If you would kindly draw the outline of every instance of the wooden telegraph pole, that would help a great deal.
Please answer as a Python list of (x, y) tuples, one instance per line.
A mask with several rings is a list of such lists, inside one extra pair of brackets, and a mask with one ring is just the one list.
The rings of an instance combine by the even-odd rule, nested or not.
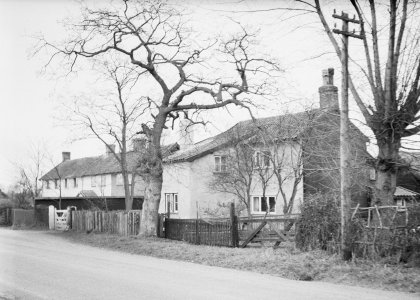
[(349, 230), (351, 211), (351, 193), (350, 186), (351, 186), (349, 170), (350, 151), (349, 150), (349, 125), (348, 90), (348, 38), (351, 37), (362, 39), (362, 36), (349, 31), (349, 23), (361, 24), (359, 20), (355, 20), (355, 16), (351, 19), (349, 18), (347, 13), (342, 12), (342, 15), (337, 15), (334, 10), (333, 18), (342, 20), (342, 30), (334, 29), (334, 33), (342, 35), (342, 42), (343, 40), (341, 57), (342, 69), (342, 81), (340, 121), (340, 189), (341, 211), (341, 248), (344, 261), (345, 260), (350, 260), (352, 255), (351, 248), (351, 243), (349, 235)]

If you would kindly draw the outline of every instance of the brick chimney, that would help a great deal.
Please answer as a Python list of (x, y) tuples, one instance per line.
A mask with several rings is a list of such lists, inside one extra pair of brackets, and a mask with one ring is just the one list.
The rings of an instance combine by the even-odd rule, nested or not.
[(322, 71), (323, 84), (320, 88), (319, 86), (320, 102), (320, 108), (323, 109), (338, 109), (338, 89), (334, 84), (334, 70), (333, 68), (329, 68), (327, 69)]
[[(114, 154), (112, 153), (115, 152), (115, 145), (106, 145), (105, 148), (105, 152), (107, 156), (110, 155)], [(111, 149), (109, 149), (110, 147)], [(112, 151), (110, 150), (112, 149)]]
[(66, 161), (71, 159), (71, 153), (69, 152), (62, 152), (62, 162)]
[(191, 125), (189, 120), (185, 119), (181, 119), (180, 121), (179, 130), (179, 139), (178, 143), (182, 149), (193, 145), (194, 143), (194, 133), (193, 126)]

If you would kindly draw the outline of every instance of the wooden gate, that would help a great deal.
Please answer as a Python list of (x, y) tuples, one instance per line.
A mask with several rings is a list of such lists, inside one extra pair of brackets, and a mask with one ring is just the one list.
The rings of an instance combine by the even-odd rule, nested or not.
[(239, 227), (239, 236), (241, 241), (243, 241), (240, 245), (241, 248), (245, 248), (249, 243), (259, 243), (264, 244), (264, 242), (274, 242), (273, 248), (277, 248), (281, 243), (289, 240), (290, 232), (294, 225), (299, 215), (277, 215), (279, 216), (244, 218), (239, 219), (238, 223)]
[(49, 229), (51, 230), (55, 230), (64, 231), (69, 229), (70, 227), (70, 209), (63, 210), (59, 210), (55, 209), (55, 207), (51, 205), (50, 207), (49, 205)]

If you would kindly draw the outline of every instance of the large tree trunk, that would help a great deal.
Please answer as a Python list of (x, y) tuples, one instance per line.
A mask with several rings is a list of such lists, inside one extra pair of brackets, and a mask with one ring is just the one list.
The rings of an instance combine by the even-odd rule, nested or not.
[(380, 205), (394, 205), (394, 201), (393, 197), (396, 187), (396, 173), (388, 171), (381, 171), (378, 167), (377, 174), (377, 178), (375, 183), (374, 192), (374, 198), (375, 204)]
[(158, 222), (158, 213), (161, 197), (163, 178), (163, 173), (162, 156), (160, 143), (161, 135), (165, 122), (165, 115), (159, 115), (156, 119), (152, 134), (150, 130), (148, 134), (151, 138), (151, 142), (145, 154), (142, 168), (143, 168), (142, 176), (145, 182), (145, 199), (143, 203), (141, 223), (139, 235), (144, 236), (157, 236)]
[(400, 140), (396, 139), (395, 135), (390, 137), (377, 137), (379, 150), (376, 169), (377, 173), (373, 196), (374, 200), (374, 204), (379, 205), (394, 205), (394, 195), (396, 187), (397, 166), (398, 158), (398, 153), (400, 146)]
[(148, 174), (144, 176), (145, 181), (146, 185), (145, 194), (145, 200), (143, 203), (141, 223), (140, 234), (142, 236), (157, 236), (158, 220), (158, 212), (161, 195), (162, 185), (163, 179), (162, 172), (158, 172), (158, 174)]

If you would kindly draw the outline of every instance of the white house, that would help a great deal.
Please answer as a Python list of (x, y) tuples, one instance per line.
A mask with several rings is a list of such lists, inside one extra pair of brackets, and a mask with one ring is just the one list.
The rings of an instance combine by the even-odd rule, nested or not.
[[(229, 175), (231, 164), (228, 160), (233, 158), (234, 146), (239, 140), (252, 138), (255, 134), (256, 124), (262, 124), (275, 127), (284, 116), (260, 119), (255, 123), (251, 121), (241, 122), (225, 132), (192, 145), (180, 145), (180, 149), (164, 159), (164, 166), (162, 195), (160, 209), (161, 214), (168, 211), (168, 204), (172, 218), (194, 218), (198, 215), (199, 217), (214, 216), (226, 208), (228, 203), (233, 202), (240, 206), (239, 200), (234, 194), (221, 190), (214, 186), (217, 182), (214, 178), (221, 175)], [(300, 154), (300, 144), (290, 137), (287, 141), (283, 141), (276, 146), (257, 143), (253, 148), (252, 158), (255, 169), (250, 186), (250, 209), (252, 214), (260, 215), (265, 213), (276, 214), (283, 214), (283, 201), (278, 199), (281, 196), (277, 177), (271, 174), (272, 168), (276, 167), (272, 162), (274, 156), (283, 158), (281, 172), (284, 178), (282, 185), (286, 198), (290, 198), (293, 191), (294, 177), (289, 175)], [(295, 211), (303, 198), (303, 183), (301, 179), (297, 184), (295, 194)], [(262, 169), (267, 178), (261, 180)], [(245, 188), (239, 184), (236, 188)], [(239, 138), (236, 142), (233, 135)], [(265, 190), (262, 183), (266, 183)]]
[[(170, 212), (172, 218), (190, 218), (222, 215), (227, 204), (233, 201), (239, 207), (247, 201), (249, 212), (256, 215), (271, 214), (282, 214), (286, 208), (290, 212), (297, 212), (299, 205), (308, 194), (319, 192), (328, 192), (337, 188), (339, 153), (339, 129), (338, 90), (333, 83), (333, 69), (323, 70), (323, 84), (320, 88), (320, 108), (309, 111), (254, 120), (242, 121), (226, 131), (207, 139), (194, 143), (191, 129), (185, 130), (178, 143), (164, 147), (163, 178), (160, 213)], [(63, 151), (63, 162), (42, 177), (43, 185), (42, 197), (37, 200), (37, 204), (54, 204), (61, 193), (62, 201), (66, 199), (64, 206), (78, 204), (84, 208), (89, 208), (80, 204), (80, 200), (97, 199), (106, 199), (109, 209), (124, 209), (124, 194), (121, 175), (121, 169), (115, 157), (108, 152), (101, 156), (70, 160), (70, 153)], [(226, 187), (226, 182), (234, 172), (233, 158), (238, 145), (246, 143), (252, 154), (238, 164), (239, 168), (251, 162), (249, 186), (246, 190), (247, 196), (241, 198)], [(367, 138), (352, 124), (354, 157), (362, 160), (365, 153)], [(134, 208), (139, 208), (144, 195), (144, 183), (138, 175), (135, 185)], [(130, 151), (128, 155), (129, 170), (134, 167), (139, 155), (137, 151)], [(354, 198), (357, 202), (364, 201), (365, 194), (357, 192)], [(365, 175), (356, 174), (359, 178)]]
[[(41, 177), (42, 185), (42, 196), (36, 199), (36, 204), (52, 205), (56, 206), (61, 198), (62, 207), (70, 206), (76, 206), (83, 209), (88, 209), (94, 206), (98, 208), (117, 209), (125, 209), (123, 180), (120, 166), (114, 155), (110, 152), (107, 146), (104, 154), (96, 157), (88, 157), (70, 160), (70, 152), (62, 152), (62, 162), (53, 168), (47, 173)], [(144, 196), (144, 183), (140, 176), (136, 176), (135, 180), (133, 200), (133, 209), (140, 209)], [(139, 155), (134, 144), (133, 151), (127, 152), (127, 164), (129, 170), (133, 170)], [(178, 149), (176, 144), (165, 147), (164, 151), (174, 151)], [(129, 177), (130, 185), (132, 177), (130, 173)]]

